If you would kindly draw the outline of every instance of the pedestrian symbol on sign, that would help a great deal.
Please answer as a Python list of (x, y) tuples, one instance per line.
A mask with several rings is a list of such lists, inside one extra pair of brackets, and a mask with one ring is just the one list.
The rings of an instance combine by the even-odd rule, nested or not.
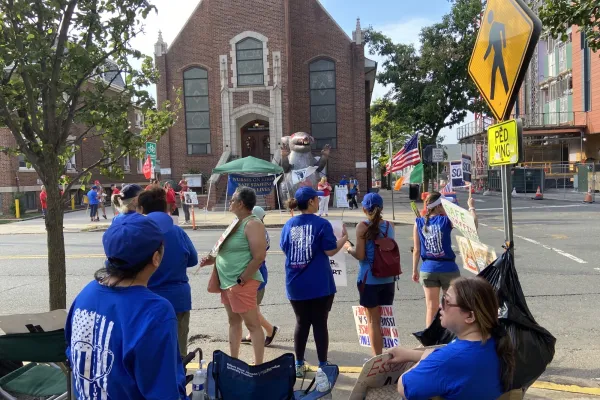
[(508, 93), (509, 87), (503, 55), (503, 49), (506, 48), (506, 32), (504, 24), (494, 21), (494, 14), (492, 10), (490, 10), (488, 16), (488, 21), (491, 25), (489, 37), (489, 44), (483, 60), (487, 60), (493, 48), (494, 53), (491, 80), (491, 86), (490, 99), (493, 100), (495, 95), (495, 90), (496, 76), (499, 69), (505, 93)]

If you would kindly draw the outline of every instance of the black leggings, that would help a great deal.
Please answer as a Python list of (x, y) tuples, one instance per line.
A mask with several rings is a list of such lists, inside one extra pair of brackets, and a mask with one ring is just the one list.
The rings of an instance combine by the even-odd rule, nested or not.
[(294, 335), (294, 348), (297, 361), (304, 361), (305, 351), (311, 325), (312, 325), (314, 338), (319, 362), (327, 362), (329, 339), (327, 322), (329, 313), (331, 309), (335, 294), (327, 296), (313, 299), (296, 301), (290, 300), (292, 306), (296, 317), (296, 325)]

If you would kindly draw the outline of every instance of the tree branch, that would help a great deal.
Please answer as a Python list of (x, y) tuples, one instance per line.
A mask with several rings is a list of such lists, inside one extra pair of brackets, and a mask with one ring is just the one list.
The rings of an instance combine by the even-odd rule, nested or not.
[(94, 163), (89, 166), (85, 168), (73, 178), (69, 184), (65, 188), (65, 193), (72, 187), (75, 182), (95, 168), (102, 164), (102, 163), (111, 159), (111, 162), (106, 165), (109, 167), (118, 163), (127, 153), (124, 150), (118, 157), (113, 160), (111, 157), (103, 157)]

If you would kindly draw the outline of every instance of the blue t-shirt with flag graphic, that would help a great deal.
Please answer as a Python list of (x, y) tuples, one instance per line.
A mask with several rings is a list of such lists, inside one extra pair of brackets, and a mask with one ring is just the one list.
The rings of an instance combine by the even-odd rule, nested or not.
[(337, 241), (330, 222), (313, 214), (300, 214), (289, 220), (283, 228), (279, 246), (286, 255), (286, 292), (289, 300), (306, 300), (328, 296), (337, 293), (329, 258), (325, 252), (337, 249)]
[(425, 225), (425, 218), (421, 217), (416, 219), (417, 229), (420, 241), (421, 255), (423, 262), (420, 270), (423, 272), (433, 273), (444, 272), (455, 272), (459, 270), (458, 266), (455, 261), (456, 256), (452, 248), (451, 236), (452, 224), (449, 218), (444, 215), (437, 215), (430, 218), (426, 230), (424, 229)]

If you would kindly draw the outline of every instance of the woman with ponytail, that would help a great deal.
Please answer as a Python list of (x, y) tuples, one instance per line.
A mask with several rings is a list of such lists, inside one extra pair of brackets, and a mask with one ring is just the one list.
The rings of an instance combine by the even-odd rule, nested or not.
[(398, 383), (398, 392), (406, 399), (427, 399), (438, 396), (448, 400), (494, 400), (511, 389), (515, 365), (515, 359), (513, 343), (498, 319), (498, 300), (493, 288), (486, 280), (476, 277), (455, 279), (443, 297), (441, 304), (441, 325), (456, 335), (456, 339), (446, 346), (435, 350), (431, 353), (397, 347), (389, 352), (393, 357), (388, 363), (395, 364), (413, 362), (418, 363), (403, 375)]
[(380, 306), (393, 305), (394, 295), (394, 277), (379, 278), (374, 276), (371, 269), (375, 258), (375, 240), (382, 237), (394, 238), (395, 234), (393, 224), (382, 219), (383, 200), (378, 193), (369, 193), (364, 196), (362, 203), (363, 211), (367, 217), (366, 221), (359, 223), (356, 228), (356, 247), (348, 242), (346, 246), (349, 254), (359, 261), (359, 270), (357, 280), (357, 284), (359, 292), (359, 303), (366, 309), (369, 335), (373, 355), (381, 355), (383, 350), (383, 340), (380, 323), (381, 319)]
[(138, 195), (143, 191), (142, 187), (136, 184), (128, 184), (123, 187), (119, 193), (112, 195), (111, 200), (113, 206), (117, 209), (118, 213), (113, 219), (113, 221), (116, 219), (122, 218), (137, 212), (138, 202)]
[[(439, 305), (440, 293), (440, 288), (446, 292), (452, 280), (460, 276), (460, 270), (455, 261), (456, 256), (452, 249), (452, 243), (451, 232), (453, 228), (451, 221), (446, 215), (442, 203), (442, 195), (437, 192), (431, 192), (425, 200), (426, 213), (424, 217), (417, 218), (414, 226), (413, 237), (414, 242), (413, 255), (413, 271), (412, 278), (414, 282), (420, 282), (424, 289), (426, 306), (426, 327), (430, 325), (434, 318)], [(470, 197), (468, 201), (469, 210), (476, 219), (474, 200)], [(422, 259), (422, 264), (419, 271), (419, 263)]]

